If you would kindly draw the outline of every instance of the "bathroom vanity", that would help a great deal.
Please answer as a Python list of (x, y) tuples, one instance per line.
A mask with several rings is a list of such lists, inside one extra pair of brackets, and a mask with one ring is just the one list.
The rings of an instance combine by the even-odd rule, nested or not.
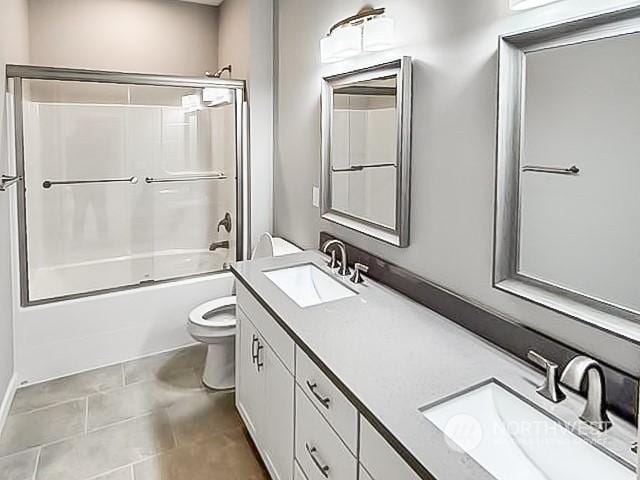
[[(636, 433), (633, 426), (611, 414), (613, 426), (603, 434), (577, 420), (585, 400), (563, 387), (567, 399), (555, 404), (535, 392), (543, 382), (542, 374), (449, 320), (369, 278), (357, 285), (327, 266), (327, 257), (318, 252), (307, 252), (240, 263), (232, 267), (237, 280), (236, 406), (273, 479), (319, 480), (330, 479), (396, 480), (425, 478), (466, 480), (509, 479), (515, 468), (530, 475), (524, 478), (593, 478), (604, 471), (609, 479), (634, 480), (635, 457), (630, 448)], [(498, 425), (538, 425), (528, 432), (495, 430)], [(460, 426), (478, 428), (460, 439)]]

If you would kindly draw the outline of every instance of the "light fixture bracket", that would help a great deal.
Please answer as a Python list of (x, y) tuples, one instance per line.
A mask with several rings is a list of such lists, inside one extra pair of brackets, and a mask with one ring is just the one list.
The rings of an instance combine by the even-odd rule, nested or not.
[(380, 16), (384, 14), (387, 9), (383, 7), (375, 9), (371, 7), (364, 7), (356, 14), (341, 20), (333, 25), (329, 30), (328, 35), (330, 35), (337, 29), (343, 26), (348, 25), (359, 25), (372, 18)]

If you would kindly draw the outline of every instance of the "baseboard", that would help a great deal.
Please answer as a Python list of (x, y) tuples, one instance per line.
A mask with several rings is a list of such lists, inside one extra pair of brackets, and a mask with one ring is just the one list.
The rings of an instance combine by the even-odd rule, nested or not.
[(18, 383), (18, 377), (16, 373), (14, 373), (10, 380), (0, 405), (0, 434), (3, 429), (9, 414), (10, 409), (17, 389)]

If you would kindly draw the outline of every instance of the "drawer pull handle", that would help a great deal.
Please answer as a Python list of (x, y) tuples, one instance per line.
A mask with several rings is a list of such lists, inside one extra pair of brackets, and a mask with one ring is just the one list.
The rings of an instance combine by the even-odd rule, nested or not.
[(259, 373), (264, 365), (264, 362), (260, 360), (260, 352), (264, 347), (258, 339), (258, 344), (256, 349), (256, 353), (255, 357), (256, 361), (257, 370)]
[(252, 362), (254, 365), (257, 359), (257, 354), (255, 348), (257, 341), (258, 343), (258, 339), (257, 335), (253, 334), (252, 339), (251, 352)]
[(331, 398), (326, 397), (322, 397), (316, 390), (318, 386), (316, 382), (312, 384), (308, 379), (306, 382), (307, 386), (316, 399), (327, 409), (329, 409), (330, 399)]
[(321, 461), (317, 457), (317, 447), (310, 447), (308, 443), (305, 443), (305, 447), (309, 455), (314, 463), (321, 473), (325, 478), (329, 478), (329, 473), (328, 473), (330, 469), (328, 465), (323, 465)]

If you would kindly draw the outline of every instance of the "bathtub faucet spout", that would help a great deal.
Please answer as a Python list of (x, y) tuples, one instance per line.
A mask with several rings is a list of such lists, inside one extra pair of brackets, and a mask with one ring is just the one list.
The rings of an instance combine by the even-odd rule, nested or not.
[(220, 248), (229, 249), (229, 242), (230, 241), (226, 240), (225, 241), (213, 242), (209, 247), (209, 251), (214, 251)]

